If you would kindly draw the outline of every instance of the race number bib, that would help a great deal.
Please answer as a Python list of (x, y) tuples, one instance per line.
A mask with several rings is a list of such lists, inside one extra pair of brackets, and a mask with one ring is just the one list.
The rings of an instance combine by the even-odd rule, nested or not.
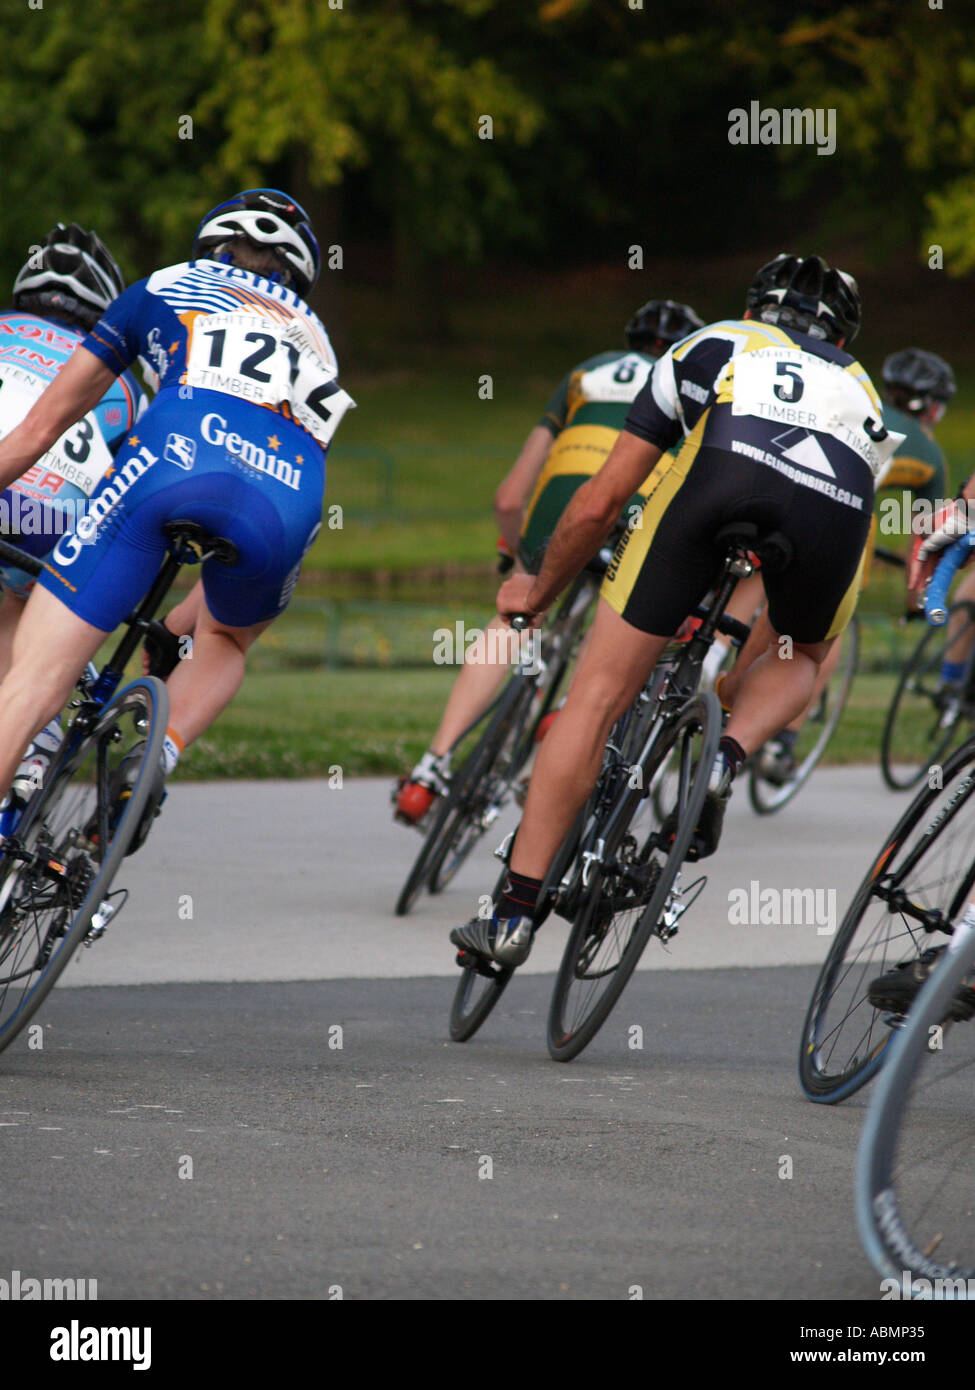
[(905, 436), (887, 431), (868, 392), (846, 369), (795, 348), (769, 347), (735, 355), (729, 364), (733, 374), (732, 412), (736, 415), (750, 415), (786, 425), (799, 426), (834, 437), (866, 462), (875, 476), (884, 471), (889, 459)]
[(323, 447), (328, 444), (346, 410), (355, 403), (338, 385), (334, 373), (311, 347), (299, 341), (300, 327), (294, 323), (286, 324), (255, 313), (222, 313), (198, 316), (193, 323), (187, 357), (186, 384), (277, 408), (286, 404), (293, 415)]
[[(31, 478), (41, 477), (43, 472), (54, 473), (80, 489), (86, 496), (90, 496), (111, 464), (112, 457), (94, 414), (89, 413), (66, 431), (37, 461), (30, 471)], [(39, 378), (28, 382), (19, 378), (0, 376), (0, 437), (4, 436), (20, 423), (48, 384)]]
[(582, 375), (580, 383), (581, 392), (584, 400), (597, 403), (632, 402), (646, 382), (653, 365), (634, 354), (589, 370)]

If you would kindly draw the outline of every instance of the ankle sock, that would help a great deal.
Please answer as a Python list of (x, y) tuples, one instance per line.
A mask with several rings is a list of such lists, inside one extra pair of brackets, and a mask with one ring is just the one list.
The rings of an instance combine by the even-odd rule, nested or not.
[(732, 770), (732, 777), (736, 776), (747, 755), (744, 749), (737, 740), (724, 734), (719, 741), (718, 753), (724, 757)]
[(949, 683), (956, 683), (961, 681), (964, 675), (966, 666), (966, 662), (956, 662), (945, 660), (941, 666), (941, 677), (944, 682)]
[(502, 896), (496, 908), (496, 915), (503, 920), (519, 916), (533, 917), (542, 880), (522, 875), (509, 871), (504, 886)]
[(179, 735), (172, 727), (168, 727), (162, 750), (162, 760), (164, 771), (167, 776), (171, 774), (177, 765), (184, 746), (183, 741)]

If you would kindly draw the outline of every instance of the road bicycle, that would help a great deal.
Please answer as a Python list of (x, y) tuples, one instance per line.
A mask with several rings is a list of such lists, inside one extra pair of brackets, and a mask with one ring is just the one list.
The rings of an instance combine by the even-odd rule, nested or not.
[(483, 731), (452, 775), (449, 791), (433, 807), (421, 847), (396, 902), (396, 915), (408, 915), (424, 889), (435, 895), (444, 890), (518, 789), (518, 782), (531, 757), (542, 720), (554, 710), (598, 594), (600, 582), (613, 551), (607, 546), (581, 571), (548, 623), (527, 642), (524, 656), (492, 705), (454, 746), (459, 748), (480, 723)]
[[(831, 1104), (847, 1099), (877, 1074), (892, 1038), (905, 1020), (895, 1011), (872, 1005), (869, 988), (876, 978), (900, 966), (907, 967), (949, 935), (975, 879), (975, 740), (970, 740), (943, 762), (930, 765), (928, 780), (892, 830), (884, 838), (837, 931), (815, 985), (802, 1030), (799, 1063), (800, 1083), (809, 1100)], [(925, 608), (938, 627), (949, 617), (945, 596), (952, 574), (974, 541), (966, 537), (945, 556), (929, 588)]]
[[(161, 756), (168, 720), (168, 694), (161, 678), (151, 673), (122, 685), (125, 667), (141, 642), (148, 639), (165, 655), (161, 671), (175, 664), (178, 639), (153, 618), (182, 565), (212, 558), (223, 564), (236, 564), (237, 553), (231, 541), (210, 535), (197, 523), (177, 519), (164, 526), (168, 549), (155, 580), (137, 609), (125, 621), (125, 631), (100, 671), (90, 664), (78, 682), (77, 695), (67, 707), (74, 712), (59, 751), (24, 808), (6, 807), (6, 837), (0, 846), (0, 1051), (7, 1047), (35, 1014), (80, 945), (90, 946), (101, 938), (126, 901), (128, 890), (112, 887), (126, 855), (143, 845), (160, 800)], [(37, 576), (44, 566), (5, 541), (0, 549), (2, 558)]]
[[(944, 619), (936, 625), (926, 624), (899, 677), (885, 721), (881, 743), (881, 770), (885, 782), (893, 790), (909, 790), (920, 784), (930, 766), (940, 763), (953, 745), (970, 733), (975, 719), (975, 603), (962, 600), (948, 607), (946, 594), (957, 569), (970, 556), (970, 547), (951, 548), (940, 564), (928, 592), (929, 597), (937, 582), (940, 594), (936, 601)], [(948, 682), (943, 675), (945, 662), (962, 667), (960, 675)]]
[[(769, 570), (786, 566), (792, 557), (788, 541), (777, 532), (763, 537), (752, 523), (724, 527), (715, 539), (723, 561), (719, 581), (698, 614), (702, 621), (688, 641), (664, 654), (638, 698), (613, 729), (595, 788), (556, 856), (540, 889), (536, 917), (539, 926), (552, 911), (572, 923), (553, 992), (547, 1030), (549, 1054), (558, 1061), (570, 1061), (589, 1044), (609, 1015), (652, 936), (666, 942), (675, 935), (684, 914), (705, 888), (705, 874), (684, 882), (684, 869), (697, 861), (701, 848), (696, 833), (724, 719), (715, 694), (698, 690), (703, 660), (719, 630), (740, 645), (749, 629), (723, 611), (740, 579), (752, 574), (754, 553)], [(457, 958), (461, 971), (450, 1016), (450, 1036), (459, 1042), (471, 1037), (489, 1015), (510, 980), (512, 970), (462, 951)], [(665, 792), (656, 794), (665, 768)]]
[(975, 971), (975, 930), (964, 920), (956, 924), (947, 947), (911, 1006), (905, 1025), (893, 1040), (867, 1114), (857, 1158), (855, 1200), (857, 1228), (868, 1256), (882, 1278), (895, 1280), (901, 1296), (944, 1299), (975, 1299), (975, 1118), (972, 1101), (975, 1072), (975, 990), (969, 985)]

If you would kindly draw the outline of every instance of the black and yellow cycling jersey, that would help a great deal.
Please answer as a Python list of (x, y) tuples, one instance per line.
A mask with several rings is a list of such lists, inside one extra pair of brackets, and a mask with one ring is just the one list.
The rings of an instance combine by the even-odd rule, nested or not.
[[(613, 446), (633, 402), (647, 380), (655, 359), (639, 352), (618, 350), (595, 355), (576, 367), (562, 381), (549, 402), (540, 423), (556, 436), (524, 513), (521, 535), (521, 553), (529, 563), (544, 541), (552, 535), (570, 499), (581, 484), (598, 472)], [(623, 520), (628, 523), (638, 516), (644, 497), (638, 492), (623, 510)]]
[(785, 571), (765, 576), (770, 619), (775, 629), (801, 643), (816, 643), (841, 632), (852, 614), (859, 591), (861, 563), (872, 512), (874, 480), (902, 437), (884, 429), (880, 400), (861, 364), (838, 348), (794, 331), (745, 320), (719, 322), (692, 335), (661, 358), (625, 421), (626, 430), (666, 451), (683, 440), (676, 458), (663, 458), (654, 472), (640, 525), (622, 535), (601, 593), (625, 620), (645, 632), (669, 637), (706, 594), (723, 559), (713, 540), (720, 528), (734, 521), (752, 521), (764, 532), (779, 531), (789, 539), (794, 557)]

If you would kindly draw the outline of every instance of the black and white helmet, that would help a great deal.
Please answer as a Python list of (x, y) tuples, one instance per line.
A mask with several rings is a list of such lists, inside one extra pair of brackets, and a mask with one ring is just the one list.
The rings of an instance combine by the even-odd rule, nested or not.
[(92, 327), (126, 286), (117, 263), (97, 235), (73, 223), (67, 224), (58, 223), (46, 236), (19, 272), (13, 286), (14, 307), (75, 321), (87, 328)]
[(230, 261), (231, 255), (222, 249), (236, 238), (244, 237), (256, 246), (275, 251), (282, 262), (282, 270), (297, 293), (306, 298), (316, 281), (320, 270), (320, 251), (309, 217), (297, 202), (283, 191), (265, 188), (244, 191), (212, 209), (201, 221), (194, 238), (191, 256)]
[(662, 355), (668, 348), (704, 325), (704, 321), (689, 306), (670, 300), (651, 300), (638, 309), (626, 325), (625, 333), (628, 346), (638, 351), (645, 349), (654, 355)]
[(925, 409), (932, 401), (947, 405), (956, 392), (956, 384), (952, 369), (946, 361), (932, 352), (914, 348), (909, 348), (890, 355), (884, 361), (882, 371), (883, 381), (888, 387), (905, 394), (904, 408), (911, 412), (917, 413)]
[(765, 322), (795, 329), (810, 336), (836, 343), (841, 337), (849, 344), (859, 330), (861, 307), (857, 283), (851, 275), (830, 267), (821, 257), (814, 255), (803, 258), (781, 253), (758, 271), (747, 293), (746, 306), (755, 316)]

